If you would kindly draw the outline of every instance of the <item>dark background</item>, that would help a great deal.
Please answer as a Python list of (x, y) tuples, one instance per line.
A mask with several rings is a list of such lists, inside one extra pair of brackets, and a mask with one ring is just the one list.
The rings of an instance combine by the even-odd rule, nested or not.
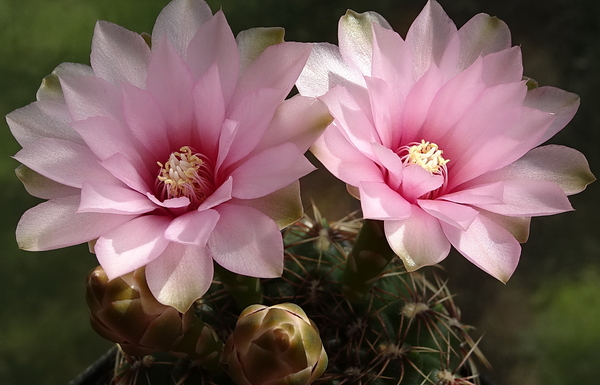
[[(443, 262), (464, 321), (476, 327), (475, 336), (484, 335), (481, 347), (495, 369), (487, 374), (498, 385), (561, 385), (597, 383), (600, 360), (600, 277), (599, 182), (571, 199), (576, 211), (556, 216), (533, 219), (530, 241), (523, 248), (521, 264), (507, 285), (502, 285), (454, 253)], [(29, 384), (66, 384), (111, 346), (93, 333), (89, 326), (83, 296), (85, 274), (97, 264), (85, 245), (50, 252), (32, 253), (19, 251), (13, 233), (23, 211), (39, 202), (27, 194), (13, 173), (17, 163), (9, 157), (20, 149), (3, 120), (0, 124), (0, 200), (2, 207), (0, 223), (0, 360), (0, 383), (6, 385)], [(477, 13), (484, 12), (503, 19), (511, 29), (514, 44), (521, 45), (526, 75), (535, 79), (542, 85), (553, 85), (579, 94), (582, 100), (580, 109), (573, 121), (550, 141), (574, 147), (585, 153), (597, 176), (600, 172), (600, 3), (596, 0), (439, 0), (447, 12), (459, 27)], [(34, 100), (41, 79), (63, 61), (88, 63), (93, 27), (97, 19), (109, 20), (137, 32), (151, 32), (155, 18), (168, 0), (0, 0), (0, 115), (5, 114)], [(287, 40), (336, 42), (337, 20), (349, 8), (360, 12), (371, 10), (381, 13), (402, 36), (425, 4), (424, 0), (325, 1), (321, 0), (208, 0), (213, 10), (223, 9), (235, 33), (256, 26), (285, 26)], [(348, 196), (343, 185), (329, 176), (325, 170), (319, 170), (302, 181), (306, 203), (313, 199), (329, 220), (338, 219), (358, 207), (358, 203)]]

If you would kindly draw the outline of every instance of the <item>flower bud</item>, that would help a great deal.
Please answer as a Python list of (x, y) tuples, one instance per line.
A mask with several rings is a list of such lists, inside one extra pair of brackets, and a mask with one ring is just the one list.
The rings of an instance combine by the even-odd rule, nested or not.
[(194, 360), (213, 359), (220, 356), (222, 344), (211, 329), (193, 315), (193, 309), (183, 314), (174, 308), (159, 303), (151, 293), (145, 279), (144, 269), (139, 269), (134, 272), (110, 281), (102, 268), (98, 267), (88, 275), (86, 298), (90, 313), (90, 321), (94, 330), (103, 337), (119, 344), (125, 353), (135, 356), (141, 356), (157, 352), (166, 352)]
[(310, 384), (323, 374), (327, 366), (328, 359), (320, 338), (318, 329), (299, 306), (289, 303), (269, 307), (258, 305), (251, 305), (242, 312), (237, 322), (236, 327), (226, 343), (224, 359), (228, 365), (229, 374), (238, 385), (281, 385), (285, 384), (304, 385)]

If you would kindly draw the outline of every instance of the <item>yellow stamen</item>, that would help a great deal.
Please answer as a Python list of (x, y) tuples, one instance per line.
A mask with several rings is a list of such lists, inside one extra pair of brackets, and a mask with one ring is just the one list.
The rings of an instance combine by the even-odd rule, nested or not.
[(203, 155), (198, 153), (194, 153), (190, 147), (184, 146), (177, 152), (173, 152), (165, 164), (157, 162), (160, 168), (159, 174), (157, 177), (157, 185), (159, 185), (163, 199), (182, 197), (188, 197), (193, 204), (201, 204), (213, 190), (213, 184), (212, 171), (207, 163), (208, 159)]
[(444, 159), (442, 155), (443, 153), (435, 143), (431, 143), (422, 139), (420, 143), (411, 143), (411, 145), (403, 146), (400, 150), (400, 152), (405, 154), (401, 157), (405, 164), (416, 164), (433, 174), (445, 174), (446, 170), (446, 164), (451, 160), (447, 159)]

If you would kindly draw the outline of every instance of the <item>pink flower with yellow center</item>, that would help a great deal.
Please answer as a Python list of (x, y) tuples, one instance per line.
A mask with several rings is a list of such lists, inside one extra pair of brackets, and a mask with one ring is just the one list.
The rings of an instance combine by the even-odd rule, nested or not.
[(302, 95), (320, 97), (328, 106), (335, 120), (312, 148), (312, 152), (335, 176), (347, 183), (349, 191), (360, 200), (364, 217), (383, 221), (387, 241), (409, 270), (438, 263), (448, 255), (451, 245), (477, 266), (503, 282), (507, 281), (516, 267), (520, 256), (520, 242), (526, 241), (531, 217), (573, 210), (566, 196), (582, 191), (594, 179), (584, 156), (574, 149), (555, 145), (538, 146), (558, 132), (571, 120), (579, 105), (579, 97), (551, 86), (529, 89), (523, 77), (520, 47), (511, 46), (510, 32), (501, 20), (479, 13), (458, 30), (436, 1), (430, 0), (412, 25), (405, 39), (401, 38), (380, 15), (370, 12), (359, 14), (349, 11), (339, 22), (339, 46), (317, 43), (296, 85)]
[(283, 249), (280, 229), (302, 216), (298, 179), (315, 168), (302, 155), (332, 120), (325, 105), (316, 99), (298, 96), (285, 101), (312, 50), (309, 44), (283, 42), (283, 30), (276, 28), (247, 30), (234, 37), (222, 12), (213, 15), (206, 2), (199, 0), (174, 0), (159, 14), (150, 39), (108, 22), (97, 22), (92, 45), (91, 66), (63, 62), (42, 84), (35, 102), (6, 116), (13, 134), (23, 148), (14, 157), (23, 164), (17, 171), (30, 194), (49, 200), (27, 211), (17, 226), (17, 239), (21, 248), (28, 250), (49, 250), (92, 241), (97, 258), (111, 280), (144, 266), (149, 288), (160, 302), (184, 311), (208, 290), (213, 277), (213, 260), (232, 272), (255, 277), (278, 277), (283, 269)]

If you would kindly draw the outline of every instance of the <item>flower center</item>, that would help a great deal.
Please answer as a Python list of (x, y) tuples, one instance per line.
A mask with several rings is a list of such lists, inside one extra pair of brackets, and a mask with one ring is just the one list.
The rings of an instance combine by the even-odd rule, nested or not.
[(199, 153), (195, 153), (189, 146), (184, 146), (177, 152), (173, 152), (165, 164), (158, 162), (156, 163), (161, 167), (157, 179), (157, 184), (163, 200), (171, 198), (187, 197), (193, 205), (197, 206), (201, 203), (214, 191), (214, 187), (212, 171), (207, 157)]
[(443, 157), (443, 151), (439, 149), (438, 145), (424, 140), (419, 143), (415, 142), (405, 146), (401, 147), (399, 152), (401, 156), (401, 158), (405, 165), (412, 164), (416, 164), (433, 174), (440, 174), (445, 175), (447, 170), (446, 165), (450, 160)]

